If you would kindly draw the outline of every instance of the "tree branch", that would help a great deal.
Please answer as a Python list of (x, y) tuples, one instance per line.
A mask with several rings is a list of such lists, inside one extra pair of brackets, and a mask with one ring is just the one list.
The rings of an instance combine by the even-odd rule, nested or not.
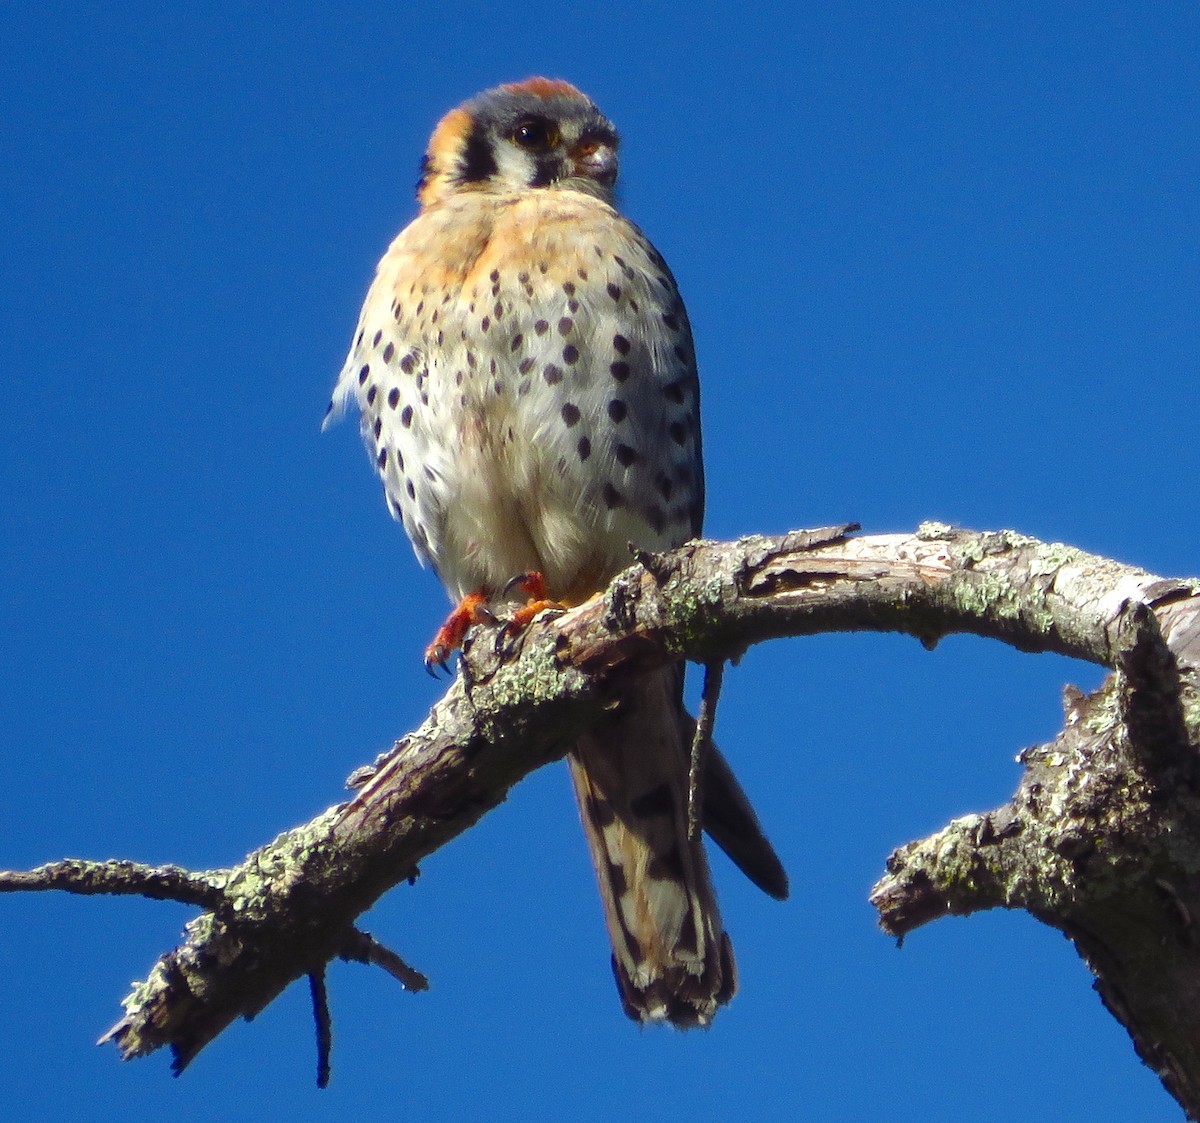
[[(127, 1058), (170, 1045), (178, 1072), (235, 1017), (254, 1015), (297, 977), (313, 979), (314, 1009), (325, 1010), (323, 966), (335, 956), (376, 963), (416, 991), (425, 979), (353, 924), (391, 886), (416, 876), (418, 862), (497, 805), (520, 777), (563, 754), (627, 678), (683, 658), (715, 666), (770, 638), (836, 631), (900, 631), (931, 647), (945, 634), (970, 631), (1030, 651), (1054, 651), (1111, 667), (1116, 672), (1095, 695), (1069, 695), (1064, 729), (1055, 742), (1024, 753), (1025, 775), (1012, 803), (985, 815), (968, 816), (893, 854), (873, 897), (885, 929), (899, 937), (937, 916), (999, 906), (1024, 909), (1069, 934), (1096, 974), (1101, 995), (1171, 1091), (1196, 1118), (1200, 1107), (1200, 975), (1195, 924), (1200, 910), (1200, 791), (1195, 754), (1200, 721), (1195, 679), (1200, 650), (1200, 587), (1008, 532), (980, 534), (928, 523), (914, 534), (847, 538), (848, 526), (727, 542), (695, 542), (666, 555), (643, 554), (601, 596), (559, 617), (537, 621), (502, 659), (488, 634), (464, 652), (463, 671), (421, 726), (351, 778), (352, 798), (269, 843), (230, 869), (197, 873), (123, 863), (63, 862), (24, 874), (0, 874), (0, 890), (59, 888), (81, 893), (120, 892), (185, 901), (206, 909), (188, 924), (185, 942), (162, 957), (124, 1003), (125, 1014), (107, 1035)], [(326, 1061), (329, 1028), (317, 1020)]]

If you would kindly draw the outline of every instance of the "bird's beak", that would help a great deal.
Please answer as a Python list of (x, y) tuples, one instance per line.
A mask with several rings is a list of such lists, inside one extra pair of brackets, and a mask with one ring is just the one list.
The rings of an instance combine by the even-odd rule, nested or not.
[(573, 176), (596, 180), (607, 188), (614, 184), (617, 173), (617, 156), (614, 147), (590, 139), (580, 144), (569, 153)]

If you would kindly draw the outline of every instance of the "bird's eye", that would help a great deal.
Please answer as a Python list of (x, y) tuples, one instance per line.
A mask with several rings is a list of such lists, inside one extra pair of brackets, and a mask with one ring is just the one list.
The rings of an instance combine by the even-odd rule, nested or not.
[(556, 129), (550, 122), (539, 118), (526, 118), (518, 123), (511, 134), (512, 141), (527, 151), (538, 153), (547, 151), (558, 143), (559, 137)]

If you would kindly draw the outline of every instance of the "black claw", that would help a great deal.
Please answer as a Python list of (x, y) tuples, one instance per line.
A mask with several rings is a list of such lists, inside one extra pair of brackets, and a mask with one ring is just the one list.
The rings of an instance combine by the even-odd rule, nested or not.
[(511, 620), (503, 620), (496, 632), (493, 651), (496, 656), (506, 656), (511, 654), (512, 648), (506, 644), (515, 631)]
[(501, 591), (500, 595), (501, 599), (506, 598), (512, 591), (515, 587), (522, 586), (531, 579), (535, 574), (531, 571), (527, 571), (516, 575), (507, 582)]
[(436, 680), (439, 679), (438, 669), (448, 674), (452, 675), (448, 663), (448, 655), (444, 654), (440, 656), (428, 654), (422, 662), (428, 674)]

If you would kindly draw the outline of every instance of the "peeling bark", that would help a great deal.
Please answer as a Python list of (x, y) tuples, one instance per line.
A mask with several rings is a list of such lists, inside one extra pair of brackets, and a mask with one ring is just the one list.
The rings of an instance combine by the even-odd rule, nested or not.
[(420, 727), (350, 779), (353, 797), (272, 841), (228, 869), (195, 872), (123, 862), (63, 862), (26, 872), (0, 873), (0, 890), (132, 894), (183, 901), (205, 910), (187, 925), (186, 937), (124, 1001), (124, 1015), (106, 1035), (127, 1059), (169, 1045), (178, 1072), (236, 1017), (256, 1014), (296, 978), (309, 977), (326, 1076), (329, 1032), (323, 968), (334, 956), (377, 964), (412, 990), (424, 989), (424, 978), (355, 925), (356, 918), (397, 882), (417, 876), (417, 863), (496, 806), (523, 775), (558, 757), (601, 712), (624, 679), (683, 658), (715, 666), (770, 638), (846, 630), (906, 632), (931, 647), (945, 634), (970, 631), (1024, 650), (1057, 652), (1107, 666), (1114, 672), (1091, 696), (1068, 691), (1063, 730), (1054, 741), (1023, 753), (1025, 772), (1011, 803), (987, 814), (968, 816), (896, 851), (871, 896), (885, 930), (898, 937), (937, 917), (997, 907), (1020, 908), (1068, 934), (1096, 976), (1096, 985), (1110, 1011), (1127, 1027), (1138, 1051), (1193, 1119), (1200, 1119), (1200, 799), (1196, 670), (1200, 655), (1200, 583), (1160, 578), (1100, 557), (1006, 532), (980, 534), (928, 523), (912, 535), (848, 537), (848, 526), (726, 543), (698, 541), (666, 555), (643, 555), (599, 597), (563, 615), (538, 620), (510, 650), (497, 652), (493, 632), (478, 633), (464, 655), (463, 672)]

